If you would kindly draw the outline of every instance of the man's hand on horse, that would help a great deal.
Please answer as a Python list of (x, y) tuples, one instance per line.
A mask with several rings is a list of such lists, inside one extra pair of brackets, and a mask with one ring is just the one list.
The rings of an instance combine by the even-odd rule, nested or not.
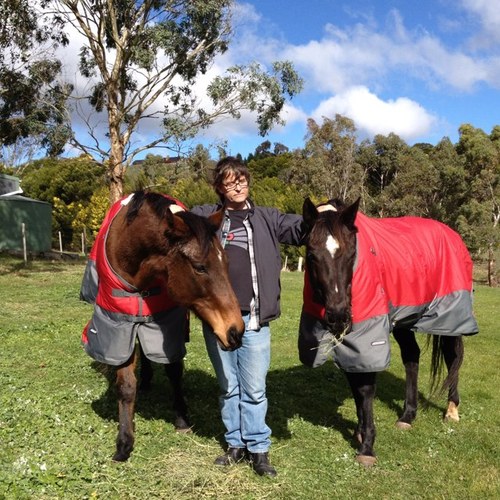
[(170, 210), (174, 215), (176, 213), (185, 211), (182, 207), (176, 204), (172, 204), (168, 206)]
[(337, 210), (333, 205), (326, 203), (327, 204), (322, 204), (316, 207), (318, 212), (333, 211), (337, 211)]

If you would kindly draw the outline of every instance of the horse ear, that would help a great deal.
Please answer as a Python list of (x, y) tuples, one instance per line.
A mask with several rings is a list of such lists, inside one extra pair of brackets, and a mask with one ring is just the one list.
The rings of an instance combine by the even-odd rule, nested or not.
[(308, 196), (304, 201), (303, 206), (303, 219), (305, 224), (309, 229), (313, 226), (317, 218), (319, 213), (317, 209)]
[(223, 219), (224, 211), (221, 209), (207, 217), (211, 225), (217, 230), (220, 228)]
[(342, 211), (340, 216), (343, 223), (346, 226), (351, 230), (356, 229), (354, 224), (358, 210), (360, 201), (359, 197), (354, 203), (346, 208)]
[(181, 237), (185, 235), (189, 230), (188, 226), (180, 216), (174, 214), (169, 210), (167, 210), (166, 213), (167, 226), (166, 233), (172, 237)]

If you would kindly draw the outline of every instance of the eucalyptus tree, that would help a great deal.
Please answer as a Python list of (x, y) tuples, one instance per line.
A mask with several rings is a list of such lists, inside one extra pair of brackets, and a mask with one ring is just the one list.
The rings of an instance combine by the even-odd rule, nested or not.
[(372, 141), (365, 140), (361, 143), (356, 156), (357, 160), (362, 166), (365, 173), (365, 181), (367, 198), (367, 202), (374, 212), (383, 217), (384, 212), (380, 198), (395, 179), (403, 161), (403, 156), (408, 154), (409, 147), (397, 134), (391, 133), (387, 135), (376, 134)]
[(462, 207), (467, 200), (468, 183), (466, 175), (464, 158), (458, 154), (455, 146), (449, 138), (445, 137), (434, 146), (428, 150), (428, 155), (430, 160), (435, 167), (439, 177), (439, 181), (437, 205), (438, 212), (436, 218), (457, 230), (457, 223)]
[(364, 173), (356, 158), (357, 145), (356, 140), (356, 129), (353, 121), (347, 117), (337, 114), (334, 119), (324, 117), (321, 125), (311, 118), (307, 122), (307, 130), (305, 148), (294, 152), (294, 163), (291, 174), (291, 180), (304, 190), (320, 198), (339, 198), (345, 200), (352, 199), (361, 194), (363, 189)]
[[(287, 97), (291, 97), (301, 90), (302, 81), (288, 61), (275, 62), (268, 71), (253, 61), (247, 65), (230, 67), (221, 75), (214, 78), (200, 94), (195, 93), (195, 85), (208, 70), (218, 55), (223, 54), (228, 49), (232, 33), (232, 0), (53, 0), (59, 8), (59, 12), (85, 38), (80, 53), (79, 72), (90, 82), (91, 90), (88, 100), (94, 110), (87, 123), (89, 141), (74, 139), (77, 146), (83, 150), (106, 161), (108, 176), (110, 183), (110, 198), (113, 202), (122, 195), (124, 173), (131, 160), (141, 152), (154, 147), (170, 147), (196, 135), (201, 128), (207, 127), (223, 117), (239, 118), (243, 109), (255, 112), (259, 131), (263, 136), (275, 123), (282, 123), (280, 114)], [(153, 119), (158, 121), (157, 135), (139, 143), (133, 137), (140, 123)], [(106, 141), (96, 133), (96, 122), (104, 117), (106, 122)]]
[(377, 211), (385, 216), (400, 216), (411, 215), (439, 219), (441, 214), (440, 210), (441, 186), (439, 173), (427, 154), (419, 147), (407, 147), (398, 154), (398, 162), (392, 175), (392, 179), (376, 199)]
[(469, 124), (463, 124), (459, 129), (460, 136), (457, 146), (457, 153), (464, 158), (467, 187), (467, 201), (463, 206), (462, 215), (459, 219), (460, 229), (465, 234), (467, 242), (478, 255), (486, 253), (488, 264), (488, 281), (491, 286), (496, 282), (495, 266), (495, 254), (498, 250), (500, 239), (499, 223), (500, 217), (500, 127), (495, 127), (490, 135), (479, 129)]
[(0, 146), (3, 159), (7, 164), (16, 165), (31, 158), (42, 148), (50, 156), (55, 156), (62, 152), (70, 135), (70, 128), (66, 111), (66, 100), (70, 87), (60, 81), (61, 62), (55, 57), (55, 49), (68, 41), (63, 31), (63, 20), (57, 16), (52, 16), (50, 22), (42, 15), (42, 9), (47, 7), (48, 0), (34, 2), (27, 0), (1, 0), (0, 5)]

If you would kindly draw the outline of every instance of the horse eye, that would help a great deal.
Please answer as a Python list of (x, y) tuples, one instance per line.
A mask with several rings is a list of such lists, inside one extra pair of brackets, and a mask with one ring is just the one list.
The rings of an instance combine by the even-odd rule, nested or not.
[(193, 263), (192, 265), (195, 270), (198, 274), (205, 274), (207, 273), (207, 269), (205, 265), (196, 263)]

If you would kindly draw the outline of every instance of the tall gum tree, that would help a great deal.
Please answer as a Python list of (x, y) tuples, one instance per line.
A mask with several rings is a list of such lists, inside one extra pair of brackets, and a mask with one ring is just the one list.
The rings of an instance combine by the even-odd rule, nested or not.
[(57, 48), (62, 45), (66, 45), (68, 41), (62, 29), (64, 22), (57, 16), (51, 16), (51, 23), (43, 22), (42, 14), (48, 0), (1, 0), (0, 5), (0, 160), (12, 166), (17, 166), (33, 157), (40, 149), (45, 150), (48, 156), (56, 156), (62, 152), (70, 136), (70, 128), (67, 123), (66, 98), (72, 87), (60, 82), (60, 74), (61, 64), (54, 55)]
[[(139, 152), (156, 147), (165, 147), (195, 136), (197, 132), (224, 117), (239, 118), (242, 111), (246, 109), (255, 113), (259, 131), (263, 136), (275, 123), (283, 123), (280, 114), (286, 99), (292, 97), (302, 89), (302, 81), (289, 61), (275, 62), (269, 72), (256, 63), (229, 68), (209, 84), (203, 96), (195, 95), (194, 86), (198, 79), (207, 72), (216, 57), (226, 51), (231, 37), (231, 22), (233, 0), (53, 0), (60, 14), (84, 37), (85, 43), (80, 52), (80, 72), (93, 86), (88, 100), (97, 114), (104, 113), (107, 119), (107, 138), (103, 142), (89, 118), (87, 125), (89, 141), (73, 140), (76, 146), (106, 163), (110, 187), (110, 201), (116, 201), (123, 193), (123, 183), (126, 167)], [(162, 126), (157, 136), (136, 147), (132, 137), (141, 120), (156, 118)], [(199, 97), (205, 97), (206, 104), (202, 105)], [(163, 109), (158, 109), (159, 102), (165, 103)]]

